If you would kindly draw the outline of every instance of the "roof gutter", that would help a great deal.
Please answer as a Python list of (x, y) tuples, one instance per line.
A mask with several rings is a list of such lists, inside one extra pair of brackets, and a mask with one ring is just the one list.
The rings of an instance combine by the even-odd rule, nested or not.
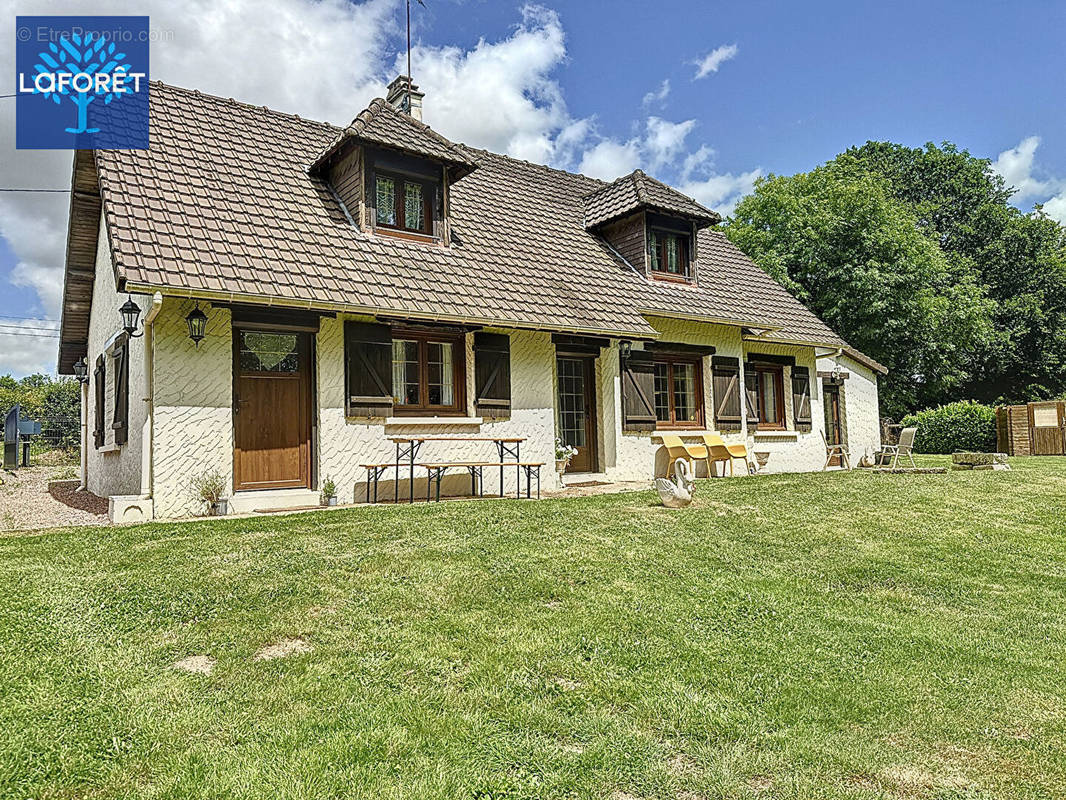
[(495, 318), (440, 314), (423, 311), (414, 311), (296, 299), (288, 300), (251, 294), (197, 290), (172, 291), (147, 284), (128, 282), (125, 291), (143, 294), (154, 293), (172, 297), (245, 304), (271, 308), (302, 309), (366, 315), (371, 316), (402, 316), (406, 318), (453, 324), (475, 324), (488, 327), (587, 334), (617, 338), (652, 340), (659, 338), (660, 333), (650, 326), (646, 329), (607, 329), (589, 326), (540, 324)]

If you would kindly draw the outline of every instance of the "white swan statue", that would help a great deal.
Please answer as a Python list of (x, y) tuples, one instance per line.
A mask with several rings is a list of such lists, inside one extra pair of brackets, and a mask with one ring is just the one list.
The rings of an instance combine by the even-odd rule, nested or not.
[(657, 478), (654, 483), (664, 506), (668, 508), (682, 508), (688, 506), (692, 501), (694, 481), (689, 475), (689, 464), (683, 460), (677, 460), (674, 466), (675, 480), (671, 481), (664, 478)]

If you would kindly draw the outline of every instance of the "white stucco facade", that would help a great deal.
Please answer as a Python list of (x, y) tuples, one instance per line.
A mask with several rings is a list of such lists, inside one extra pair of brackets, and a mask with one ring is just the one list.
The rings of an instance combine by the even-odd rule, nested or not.
[[(111, 436), (100, 449), (92, 443), (93, 393), (90, 379), (86, 471), (87, 487), (96, 494), (147, 497), (157, 519), (202, 514), (203, 506), (190, 488), (192, 477), (217, 469), (231, 488), (234, 484), (233, 331), (230, 310), (200, 302), (208, 317), (206, 337), (197, 348), (189, 338), (185, 318), (195, 305), (191, 299), (164, 297), (145, 336), (131, 340), (130, 373), (129, 442), (119, 448)], [(542, 489), (560, 485), (554, 469), (554, 443), (558, 431), (556, 349), (551, 333), (500, 328), (489, 331), (509, 334), (512, 408), (508, 418), (490, 422), (474, 416), (474, 333), (466, 334), (467, 417), (424, 420), (347, 418), (345, 414), (344, 323), (369, 319), (340, 314), (322, 317), (314, 342), (313, 486), (292, 494), (294, 506), (306, 502), (328, 478), (336, 482), (340, 503), (362, 502), (366, 497), (366, 463), (393, 462), (396, 450), (389, 436), (521, 437), (523, 461), (543, 462)], [(663, 341), (714, 349), (714, 354), (743, 362), (756, 353), (807, 368), (811, 378), (811, 431), (796, 431), (790, 395), (785, 403), (785, 431), (751, 431), (745, 422), (740, 430), (723, 434), (727, 441), (746, 443), (750, 451), (769, 452), (766, 472), (819, 470), (825, 463), (822, 378), (838, 364), (847, 377), (840, 382), (845, 441), (857, 458), (880, 444), (876, 374), (856, 361), (823, 348), (766, 342), (744, 337), (738, 326), (651, 318)], [(666, 460), (661, 431), (624, 431), (618, 341), (613, 341), (594, 359), (598, 457), (594, 473), (610, 481), (644, 481), (664, 472)], [(90, 378), (95, 357), (105, 352), (120, 328), (118, 307), (126, 296), (117, 294), (105, 244), (101, 245), (89, 339)], [(490, 442), (427, 442), (417, 460), (494, 461), (499, 458)], [(669, 431), (695, 443), (703, 432), (715, 432), (711, 355), (703, 357), (702, 374), (705, 425), (702, 430)], [(458, 469), (442, 484), (444, 494), (468, 492), (469, 475)], [(381, 499), (392, 499), (396, 470), (389, 469), (380, 485)], [(499, 492), (499, 470), (485, 469), (485, 493)], [(425, 470), (416, 469), (415, 498), (426, 496)], [(516, 469), (504, 472), (504, 491), (515, 492)], [(258, 499), (244, 492), (238, 510), (255, 509)], [(153, 305), (151, 296), (133, 297), (145, 312)], [(400, 496), (408, 496), (407, 470), (401, 470)], [(789, 386), (791, 366), (785, 365), (784, 384)], [(106, 398), (109, 425), (113, 398)]]

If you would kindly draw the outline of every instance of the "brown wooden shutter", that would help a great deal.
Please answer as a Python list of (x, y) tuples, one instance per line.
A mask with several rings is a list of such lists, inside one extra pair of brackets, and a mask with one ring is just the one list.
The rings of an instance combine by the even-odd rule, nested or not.
[(475, 408), (478, 415), (487, 418), (497, 419), (509, 417), (511, 406), (510, 360), (509, 351), (510, 337), (506, 334), (478, 332), (474, 335), (475, 376)]
[(639, 431), (654, 430), (657, 423), (654, 402), (654, 363), (652, 353), (644, 351), (632, 351), (628, 357), (621, 362), (623, 431)]
[(745, 398), (745, 409), (749, 428), (753, 428), (757, 429), (759, 420), (758, 411), (758, 375), (753, 365), (746, 363), (744, 368)]
[(352, 417), (383, 417), (391, 415), (393, 408), (392, 365), (392, 338), (390, 328), (386, 325), (352, 322), (345, 322), (345, 360), (346, 414)]
[(792, 375), (791, 379), (793, 399), (794, 421), (797, 430), (809, 432), (812, 428), (810, 388), (810, 376), (808, 368), (798, 366), (792, 368)]
[(112, 356), (114, 367), (114, 411), (112, 428), (116, 445), (124, 445), (128, 440), (129, 386), (129, 337), (123, 333), (116, 342)]
[(737, 430), (741, 428), (742, 414), (740, 391), (740, 373), (739, 360), (725, 357), (715, 357), (712, 361), (712, 388), (715, 413), (715, 425), (717, 430)]
[(104, 445), (105, 439), (104, 431), (105, 419), (104, 409), (106, 390), (106, 371), (104, 355), (99, 355), (94, 372), (94, 391), (95, 395), (94, 410), (94, 446), (98, 449)]

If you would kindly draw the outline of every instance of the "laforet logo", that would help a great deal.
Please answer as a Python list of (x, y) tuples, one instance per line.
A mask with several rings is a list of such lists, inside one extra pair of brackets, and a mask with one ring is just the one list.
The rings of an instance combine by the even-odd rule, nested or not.
[(16, 147), (22, 149), (144, 149), (148, 147), (149, 129), (148, 100), (148, 56), (149, 36), (148, 17), (18, 17), (16, 23), (16, 68), (17, 74)]

